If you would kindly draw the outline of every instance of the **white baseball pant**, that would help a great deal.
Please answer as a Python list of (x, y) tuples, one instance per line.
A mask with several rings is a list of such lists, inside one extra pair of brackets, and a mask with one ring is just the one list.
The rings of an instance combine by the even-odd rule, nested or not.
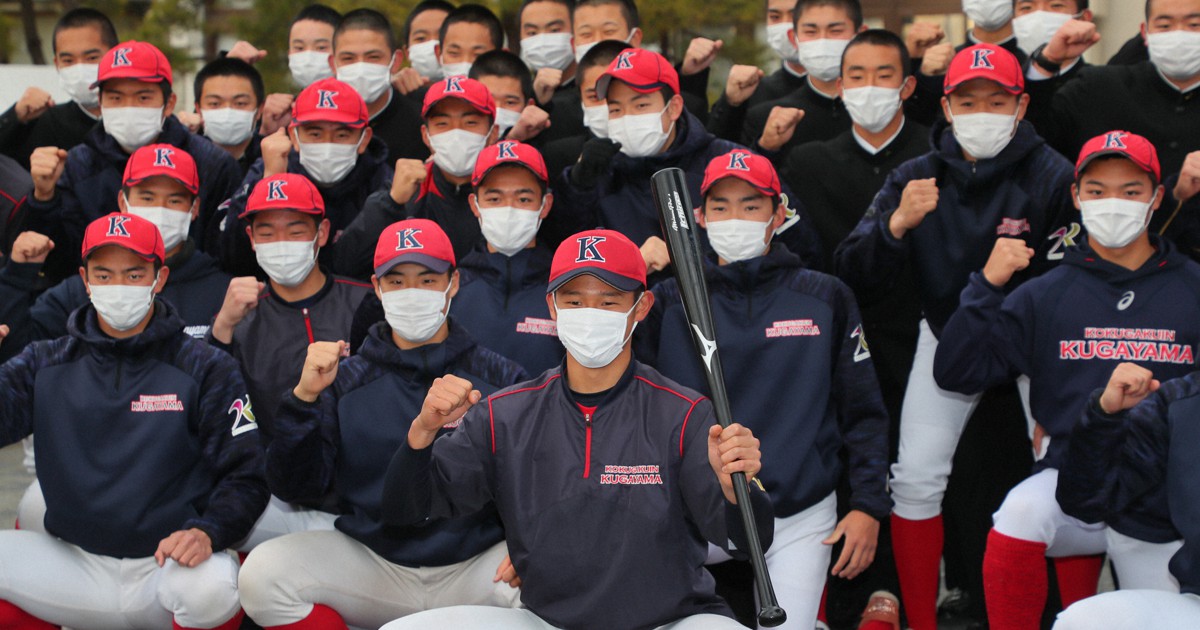
[(1079, 601), (1058, 615), (1054, 630), (1143, 630), (1150, 628), (1157, 630), (1195, 630), (1200, 624), (1200, 596), (1193, 594), (1182, 594), (1151, 590), (1119, 590), (1095, 596)]
[(310, 531), (331, 531), (335, 529), (334, 523), (337, 515), (288, 503), (271, 494), (266, 508), (246, 538), (233, 546), (239, 551), (246, 552), (269, 540), (289, 534)]
[(1157, 590), (1178, 593), (1180, 589), (1177, 579), (1170, 573), (1168, 564), (1171, 558), (1182, 546), (1182, 540), (1165, 543), (1154, 543), (1143, 541), (1122, 534), (1109, 527), (1105, 532), (1108, 552), (1122, 590)]
[(1105, 553), (1107, 546), (1105, 535), (1106, 526), (1102, 523), (1089, 524), (1065, 514), (1061, 509), (1055, 497), (1059, 471), (1055, 469), (1044, 469), (1021, 482), (1011, 490), (998, 510), (993, 515), (994, 530), (1004, 535), (1022, 540), (1047, 544), (1047, 557), (1062, 557)]
[[(380, 630), (427, 630), (431, 628), (453, 628), (457, 630), (560, 630), (526, 609), (510, 609), (476, 606), (456, 606), (428, 611), (396, 620), (383, 626)], [(656, 630), (745, 630), (743, 626), (733, 619), (714, 614), (701, 614), (691, 616), (656, 628)]]

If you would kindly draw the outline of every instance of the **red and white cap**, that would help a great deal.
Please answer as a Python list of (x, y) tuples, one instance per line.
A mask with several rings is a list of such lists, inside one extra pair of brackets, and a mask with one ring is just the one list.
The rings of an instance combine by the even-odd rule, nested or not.
[(579, 275), (589, 274), (622, 291), (633, 291), (646, 287), (646, 265), (638, 246), (620, 232), (600, 229), (578, 233), (564, 240), (558, 247), (553, 258), (547, 293), (551, 293)]
[(381, 278), (397, 265), (403, 263), (413, 263), (421, 265), (437, 273), (444, 273), (457, 265), (451, 242), (442, 228), (436, 223), (427, 219), (406, 219), (392, 224), (383, 230), (377, 243), (374, 256), (375, 275)]
[(1107, 155), (1118, 155), (1126, 158), (1151, 175), (1156, 184), (1161, 181), (1161, 168), (1156, 149), (1150, 141), (1139, 135), (1125, 131), (1111, 131), (1091, 139), (1083, 146), (1075, 168), (1076, 179), (1078, 179), (1090, 162), (1099, 157)]
[(630, 86), (634, 91), (645, 94), (654, 92), (664, 88), (670, 88), (673, 94), (678, 94), (680, 90), (679, 76), (675, 69), (665, 57), (650, 50), (635, 48), (629, 48), (620, 52), (609, 65), (606, 71), (598, 79), (596, 85), (597, 96), (602, 99), (606, 98), (608, 87), (612, 80), (618, 80)]
[(110, 79), (132, 79), (149, 83), (159, 83), (165, 81), (169, 86), (172, 82), (172, 69), (165, 55), (155, 46), (147, 42), (131, 40), (117, 44), (106, 52), (100, 62), (96, 80), (90, 87), (95, 88)]
[(82, 248), (82, 256), (85, 260), (96, 249), (111, 245), (122, 247), (147, 260), (162, 263), (165, 259), (165, 250), (162, 238), (156, 225), (150, 221), (133, 214), (113, 213), (96, 219), (88, 225), (85, 231)]
[(362, 128), (368, 124), (369, 117), (366, 105), (356, 89), (346, 83), (331, 77), (314, 82), (299, 93), (293, 105), (291, 126), (312, 122), (331, 122), (344, 124), (353, 128)]
[(781, 195), (781, 184), (775, 168), (767, 158), (745, 149), (736, 149), (710, 161), (706, 168), (701, 188), (701, 195), (707, 194), (708, 190), (720, 180), (731, 177), (743, 180), (768, 197), (777, 198)]
[(422, 110), (422, 117), (426, 116), (433, 107), (442, 101), (449, 98), (456, 98), (464, 101), (481, 113), (494, 118), (496, 111), (496, 106), (491, 93), (486, 86), (477, 80), (461, 76), (451, 76), (433, 83), (429, 88), (424, 98)]
[(1024, 73), (1018, 60), (1012, 53), (1003, 48), (989, 44), (977, 44), (966, 48), (956, 54), (950, 64), (944, 80), (944, 94), (950, 94), (963, 84), (974, 79), (984, 79), (995, 82), (1012, 95), (1024, 92)]
[(504, 140), (495, 144), (485, 147), (480, 153), (476, 161), (472, 178), (472, 186), (478, 187), (484, 178), (496, 167), (508, 164), (520, 165), (531, 171), (544, 185), (548, 183), (548, 171), (541, 153), (531, 145), (516, 141)]
[(170, 178), (180, 183), (193, 195), (198, 194), (199, 185), (197, 169), (194, 159), (188, 152), (168, 144), (154, 144), (138, 148), (127, 161), (123, 177), (123, 186), (133, 186), (152, 177), (161, 176)]
[(302, 175), (289, 173), (283, 173), (264, 178), (257, 183), (248, 197), (244, 211), (238, 217), (243, 218), (255, 213), (276, 210), (284, 210), (293, 211), (321, 218), (325, 215), (325, 205), (321, 194), (310, 180)]

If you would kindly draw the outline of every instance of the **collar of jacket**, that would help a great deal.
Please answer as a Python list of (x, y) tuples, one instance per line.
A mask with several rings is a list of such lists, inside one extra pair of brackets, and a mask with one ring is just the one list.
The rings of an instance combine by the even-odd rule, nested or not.
[(429, 380), (442, 376), (453, 371), (455, 367), (461, 363), (461, 358), (474, 349), (477, 343), (465, 328), (459, 325), (452, 318), (448, 318), (449, 332), (447, 339), (441, 342), (423, 345), (409, 350), (401, 350), (394, 342), (391, 328), (386, 321), (377, 322), (370, 328), (369, 333), (358, 353), (365, 359), (401, 372), (410, 378), (419, 377)]
[(153, 307), (153, 314), (145, 330), (129, 338), (117, 339), (109, 336), (100, 329), (97, 312), (90, 302), (76, 309), (69, 317), (67, 323), (68, 334), (98, 352), (126, 356), (136, 356), (145, 352), (149, 348), (165, 341), (181, 333), (185, 325), (175, 309), (167, 302), (156, 298)]

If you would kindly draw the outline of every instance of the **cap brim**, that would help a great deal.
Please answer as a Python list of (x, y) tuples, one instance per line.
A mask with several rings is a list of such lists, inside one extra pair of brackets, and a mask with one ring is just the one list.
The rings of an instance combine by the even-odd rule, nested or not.
[(160, 259), (154, 252), (147, 253), (140, 252), (121, 243), (115, 242), (103, 241), (89, 248), (84, 252), (82, 257), (85, 259), (97, 250), (109, 246), (115, 246), (126, 250), (147, 261), (155, 261)]
[(1160, 178), (1150, 165), (1142, 163), (1136, 159), (1128, 152), (1117, 149), (1104, 149), (1090, 154), (1079, 163), (1076, 168), (1076, 176), (1078, 177), (1087, 167), (1092, 162), (1098, 158), (1106, 156), (1119, 156), (1125, 158), (1151, 176), (1156, 180)]
[(983, 79), (998, 84), (1003, 89), (1011, 94), (1020, 94), (1024, 92), (1024, 86), (1007, 84), (997, 80), (994, 73), (978, 70), (974, 71), (969, 71), (954, 84), (944, 86), (944, 94), (950, 94), (967, 82), (977, 79)]
[(643, 94), (649, 94), (664, 89), (671, 89), (671, 86), (666, 83), (661, 81), (657, 81), (647, 84), (636, 84), (609, 74), (603, 74), (597, 81), (595, 88), (598, 98), (603, 99), (607, 99), (607, 91), (612, 81), (620, 81), (636, 92)]
[(353, 128), (362, 128), (367, 126), (368, 121), (364, 119), (340, 114), (323, 114), (311, 113), (301, 117), (292, 117), (292, 126), (315, 122), (329, 122), (348, 125)]
[(290, 211), (312, 216), (324, 218), (324, 211), (318, 208), (277, 207), (268, 207), (266, 208), (260, 208), (250, 209), (248, 208), (238, 215), (238, 218), (241, 219), (257, 213), (279, 210), (282, 211)]
[(118, 79), (132, 79), (143, 82), (150, 83), (159, 83), (164, 81), (169, 84), (173, 82), (169, 79), (157, 74), (151, 75), (118, 75), (107, 76), (103, 79), (99, 79), (90, 85), (88, 89), (95, 89), (101, 86), (103, 82)]
[(184, 186), (193, 195), (198, 194), (198, 186), (192, 183), (190, 183), (179, 177), (165, 173), (152, 173), (142, 177), (130, 179), (123, 182), (123, 186), (134, 186), (154, 177), (164, 177), (177, 182)]
[(452, 94), (445, 94), (427, 104), (423, 105), (421, 114), (423, 118), (428, 115), (428, 112), (442, 102), (450, 99), (454, 99), (462, 101), (467, 104), (481, 114), (488, 116), (495, 117), (494, 110), (490, 111), (485, 107), (466, 98)]
[(375, 276), (381, 278), (398, 265), (404, 263), (411, 263), (418, 264), (427, 268), (436, 273), (444, 273), (450, 270), (451, 266), (450, 262), (445, 260), (424, 254), (418, 253), (405, 253), (392, 258), (382, 264), (375, 267)]
[(548, 186), (548, 176), (541, 174), (534, 168), (525, 162), (513, 160), (498, 162), (490, 166), (476, 177), (472, 178), (472, 186), (477, 186), (495, 169), (502, 166), (516, 166), (523, 167), (534, 175), (544, 186)]
[(563, 274), (549, 283), (546, 293), (552, 293), (565, 284), (578, 276), (586, 274), (593, 276), (621, 291), (630, 292), (645, 288), (644, 284), (640, 281), (613, 273), (608, 270), (596, 267), (584, 267), (571, 270)]
[(756, 190), (766, 196), (773, 199), (779, 196), (781, 192), (772, 189), (768, 187), (764, 187), (750, 179), (731, 173), (715, 179), (703, 186), (701, 191), (701, 195), (706, 195), (709, 190), (719, 182), (731, 178), (737, 179), (750, 185)]

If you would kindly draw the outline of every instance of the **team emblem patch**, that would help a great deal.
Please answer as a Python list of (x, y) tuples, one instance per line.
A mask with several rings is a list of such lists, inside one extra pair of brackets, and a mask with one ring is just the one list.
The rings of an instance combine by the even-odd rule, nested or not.
[(1128, 134), (1121, 132), (1111, 132), (1105, 135), (1105, 140), (1104, 149), (1126, 149), (1128, 148), (1123, 140)]
[(419, 228), (407, 228), (397, 231), (397, 235), (398, 243), (396, 247), (396, 251), (401, 251), (411, 249), (424, 249), (423, 244), (417, 239), (417, 235), (423, 231)]
[(640, 465), (634, 466), (606, 465), (600, 476), (600, 485), (664, 485), (659, 465)]
[(147, 413), (165, 411), (176, 412), (180, 412), (184, 411), (183, 401), (179, 401), (176, 394), (165, 394), (163, 395), (140, 395), (138, 399), (131, 402), (130, 411)]
[(626, 70), (633, 69), (633, 64), (631, 59), (635, 52), (634, 50), (625, 50), (620, 53), (617, 58), (614, 66), (614, 70)]
[(556, 324), (554, 320), (531, 317), (527, 317), (522, 321), (516, 323), (515, 331), (519, 333), (541, 335), (556, 337), (557, 333)]
[(127, 47), (115, 49), (112, 65), (111, 67), (125, 67), (132, 66), (132, 63), (128, 57), (129, 53), (133, 52), (131, 47)]
[(858, 324), (850, 335), (852, 339), (857, 338), (858, 340), (853, 357), (855, 363), (871, 358), (871, 356), (864, 332), (861, 324)]
[(465, 92), (464, 88), (461, 85), (461, 81), (466, 77), (458, 76), (452, 76), (445, 79), (445, 93), (461, 93)]
[(1002, 218), (1001, 223), (997, 226), (996, 233), (999, 236), (1018, 236), (1023, 233), (1031, 232), (1029, 222), (1025, 219)]
[(269, 182), (265, 201), (285, 201), (289, 199), (283, 188), (289, 183), (284, 180), (273, 180)]
[(505, 140), (497, 144), (498, 153), (497, 158), (499, 160), (513, 160), (518, 159), (515, 149), (517, 143), (513, 141), (509, 141)]
[(604, 263), (606, 260), (597, 248), (599, 244), (606, 241), (606, 237), (598, 236), (586, 236), (577, 239), (579, 247), (576, 263), (593, 262)]
[(155, 158), (153, 166), (158, 167), (163, 167), (172, 169), (176, 168), (172, 157), (175, 151), (171, 148), (155, 148)]
[(819, 336), (821, 333), (820, 326), (810, 319), (796, 319), (794, 320), (786, 320), (773, 322), (772, 327), (765, 329), (765, 334), (766, 338), (771, 338), (805, 336)]
[(990, 57), (995, 51), (987, 49), (978, 49), (974, 51), (972, 62), (971, 69), (995, 69), (994, 64), (990, 61)]
[(252, 408), (249, 395), (238, 399), (233, 402), (227, 412), (227, 414), (234, 414), (234, 418), (231, 430), (231, 435), (236, 436), (251, 431), (256, 430), (258, 427)]
[(751, 168), (745, 163), (750, 154), (738, 152), (732, 152), (729, 157), (730, 159), (726, 169), (730, 171), (740, 171), (749, 172)]
[(339, 92), (331, 90), (326, 90), (318, 89), (318, 100), (316, 106), (319, 109), (328, 109), (337, 110), (338, 107), (334, 99), (339, 93)]
[(130, 234), (126, 225), (130, 219), (129, 216), (121, 215), (114, 215), (109, 217), (109, 225), (105, 236), (115, 237), (130, 238)]

